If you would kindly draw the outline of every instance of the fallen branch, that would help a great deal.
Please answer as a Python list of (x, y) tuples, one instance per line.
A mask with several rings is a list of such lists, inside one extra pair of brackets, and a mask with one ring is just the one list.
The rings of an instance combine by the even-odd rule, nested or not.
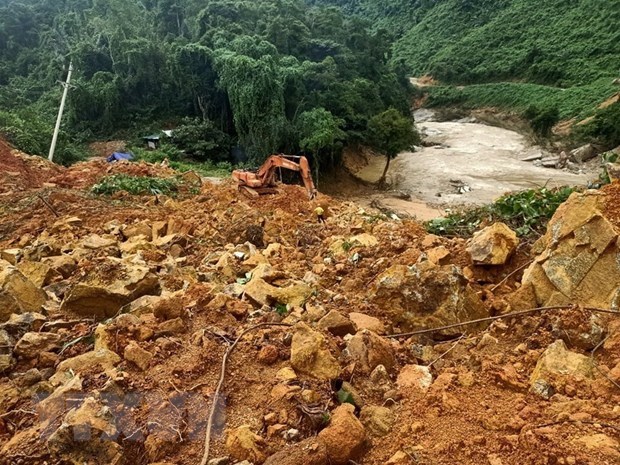
[(56, 217), (60, 217), (59, 213), (55, 210), (53, 206), (42, 196), (39, 194), (37, 194), (37, 196), (44, 204)]
[(210, 446), (213, 423), (217, 406), (221, 391), (225, 381), (226, 367), (228, 359), (235, 348), (245, 335), (263, 327), (290, 327), (293, 325), (282, 323), (261, 323), (244, 330), (228, 348), (225, 353), (222, 359), (220, 375), (216, 389), (213, 395), (212, 405), (210, 409), (205, 437), (204, 453), (200, 465), (206, 465), (209, 459)]
[(530, 261), (518, 268), (512, 272), (496, 285), (491, 289), (491, 293), (495, 291), (505, 283), (513, 276), (533, 263), (533, 261)]
[(0, 418), (5, 418), (14, 414), (19, 413), (27, 414), (32, 415), (36, 415), (36, 412), (22, 409), (18, 409), (16, 410), (12, 410), (10, 411), (0, 415)]
[(592, 351), (590, 356), (593, 367), (604, 377), (611, 383), (615, 386), (620, 389), (620, 384), (614, 380), (609, 376), (601, 370), (598, 364), (595, 359), (595, 354), (605, 343), (611, 335), (609, 335), (599, 343)]
[[(542, 307), (500, 315), (459, 323), (457, 323), (440, 327), (420, 330), (412, 332), (384, 336), (388, 338), (394, 339), (398, 338), (409, 337), (426, 334), (462, 327), (474, 325), (487, 322), (492, 322), (501, 319), (524, 316), (549, 311), (566, 310), (578, 307), (571, 305), (565, 306), (558, 306)], [(602, 313), (620, 315), (620, 311), (618, 311), (607, 309), (584, 307), (583, 310), (589, 311), (595, 313)]]

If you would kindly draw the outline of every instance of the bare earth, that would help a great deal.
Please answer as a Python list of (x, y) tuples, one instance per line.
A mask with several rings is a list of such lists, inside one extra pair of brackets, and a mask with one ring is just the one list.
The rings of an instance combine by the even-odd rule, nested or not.
[[(566, 171), (538, 167), (531, 163), (520, 161), (525, 157), (542, 149), (530, 146), (526, 138), (516, 132), (483, 124), (460, 122), (423, 122), (418, 125), (419, 130), (426, 134), (425, 140), (439, 145), (431, 147), (424, 147), (414, 153), (403, 153), (393, 161), (389, 173), (389, 179), (396, 190), (409, 191), (413, 198), (412, 203), (383, 195), (381, 203), (394, 210), (415, 215), (422, 221), (439, 216), (445, 208), (461, 205), (477, 205), (489, 203), (507, 192), (545, 186), (584, 185), (593, 176), (586, 174), (576, 174)], [(374, 182), (381, 176), (385, 161), (380, 157), (370, 157), (371, 164), (354, 175), (364, 180)], [(457, 181), (467, 186), (471, 191), (459, 194), (453, 181)]]

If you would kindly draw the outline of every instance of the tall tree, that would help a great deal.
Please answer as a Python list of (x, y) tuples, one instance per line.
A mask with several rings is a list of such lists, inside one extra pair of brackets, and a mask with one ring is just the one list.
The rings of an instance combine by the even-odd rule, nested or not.
[(370, 146), (386, 156), (386, 164), (382, 175), (378, 182), (379, 185), (385, 185), (391, 161), (400, 153), (406, 150), (411, 149), (413, 145), (420, 142), (420, 137), (414, 126), (412, 118), (404, 115), (394, 108), (390, 108), (384, 112), (378, 114), (371, 118), (368, 124), (368, 130), (367, 139)]

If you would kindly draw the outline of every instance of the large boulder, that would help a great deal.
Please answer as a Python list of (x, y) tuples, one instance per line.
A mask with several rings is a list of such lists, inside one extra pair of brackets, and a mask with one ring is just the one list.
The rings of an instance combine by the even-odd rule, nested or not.
[(27, 359), (36, 359), (41, 352), (50, 352), (60, 348), (62, 338), (58, 334), (46, 332), (28, 332), (18, 341), (14, 349), (15, 354), (20, 357)]
[(504, 265), (515, 251), (519, 243), (516, 233), (503, 223), (498, 222), (476, 233), (467, 243), (467, 250), (475, 265)]
[(313, 330), (304, 323), (299, 323), (295, 328), (295, 332), (293, 336), (291, 348), (291, 364), (296, 372), (305, 374), (318, 379), (327, 380), (335, 379), (339, 375), (340, 367), (336, 359), (330, 352), (327, 341), (321, 333)]
[(346, 348), (345, 353), (355, 364), (357, 371), (363, 374), (370, 374), (377, 366), (382, 365), (389, 373), (394, 370), (396, 363), (393, 349), (389, 341), (368, 330), (364, 330), (359, 332), (353, 337), (349, 341)]
[(302, 282), (294, 282), (285, 287), (278, 287), (268, 283), (267, 281), (259, 276), (254, 275), (252, 279), (246, 285), (244, 291), (245, 295), (252, 301), (261, 306), (265, 305), (270, 306), (277, 304), (289, 305), (293, 307), (298, 307), (303, 306), (306, 301), (312, 294), (312, 289), (306, 284)]
[(333, 412), (329, 426), (319, 433), (318, 439), (325, 445), (330, 465), (344, 465), (355, 459), (363, 452), (366, 436), (365, 428), (354, 414), (355, 408), (352, 404), (343, 404)]
[(592, 378), (594, 374), (594, 368), (591, 358), (568, 350), (565, 344), (562, 340), (558, 340), (549, 346), (540, 358), (530, 378), (530, 384), (533, 392), (544, 395), (564, 386), (569, 379), (585, 379)]
[(99, 370), (98, 372), (104, 372), (111, 375), (115, 366), (121, 362), (121, 358), (115, 353), (106, 349), (99, 349), (99, 350), (87, 352), (81, 355), (62, 361), (58, 366), (55, 374), (50, 379), (51, 383), (57, 385), (64, 384), (77, 374)]
[(118, 435), (118, 430), (111, 410), (93, 397), (89, 397), (78, 407), (69, 411), (58, 429), (51, 435), (47, 441), (48, 446), (55, 455), (69, 459), (74, 463), (89, 463), (89, 458), (96, 457), (99, 463), (116, 464), (120, 465), (122, 457), (122, 447), (115, 442)]
[(110, 267), (106, 272), (113, 277), (112, 280), (95, 272), (85, 280), (73, 286), (64, 299), (61, 305), (61, 311), (98, 319), (110, 318), (117, 314), (123, 306), (140, 297), (147, 295), (158, 295), (162, 292), (157, 276), (153, 274), (147, 266), (110, 259), (106, 266)]
[[(388, 269), (375, 279), (370, 292), (370, 298), (393, 322), (405, 331), (423, 328), (439, 327), (486, 317), (490, 314), (479, 297), (471, 287), (459, 268), (455, 266), (437, 266), (427, 261), (413, 266), (395, 265)], [(446, 336), (453, 336), (462, 333), (462, 327), (443, 331), (439, 334)], [(482, 329), (480, 325), (469, 329)]]
[(45, 292), (39, 288), (13, 266), (8, 266), (0, 269), (0, 322), (7, 321), (13, 313), (39, 312), (47, 300), (47, 296)]
[(546, 235), (534, 246), (539, 254), (524, 274), (522, 286), (510, 302), (514, 309), (519, 310), (523, 307), (529, 307), (580, 304), (586, 306), (608, 308), (615, 308), (620, 302), (620, 248), (618, 236), (618, 228), (605, 216), (605, 193), (589, 191), (583, 194), (575, 193), (558, 209), (548, 226)]

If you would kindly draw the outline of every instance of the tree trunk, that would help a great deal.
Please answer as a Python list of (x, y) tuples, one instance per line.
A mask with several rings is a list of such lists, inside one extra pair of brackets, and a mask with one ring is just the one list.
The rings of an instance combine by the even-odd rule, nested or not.
[(386, 184), (387, 173), (388, 173), (391, 161), (391, 157), (388, 155), (386, 156), (387, 160), (384, 171), (381, 177), (378, 182), (379, 187), (380, 186), (385, 186)]

